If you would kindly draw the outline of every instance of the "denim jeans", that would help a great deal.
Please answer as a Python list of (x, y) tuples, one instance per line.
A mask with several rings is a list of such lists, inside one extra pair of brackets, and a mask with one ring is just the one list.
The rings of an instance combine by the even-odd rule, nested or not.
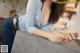
[(12, 46), (14, 41), (15, 35), (17, 30), (15, 28), (13, 24), (13, 19), (14, 18), (10, 17), (6, 20), (5, 21), (2, 29), (3, 41), (3, 45), (8, 45), (8, 53), (11, 53)]

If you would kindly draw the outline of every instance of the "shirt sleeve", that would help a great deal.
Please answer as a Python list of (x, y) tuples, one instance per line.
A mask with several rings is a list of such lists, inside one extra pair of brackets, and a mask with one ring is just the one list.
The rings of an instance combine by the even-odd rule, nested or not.
[(27, 5), (25, 18), (26, 30), (27, 32), (32, 33), (36, 27), (34, 25), (36, 17), (36, 12), (37, 4), (38, 4), (37, 0), (28, 0), (28, 4)]

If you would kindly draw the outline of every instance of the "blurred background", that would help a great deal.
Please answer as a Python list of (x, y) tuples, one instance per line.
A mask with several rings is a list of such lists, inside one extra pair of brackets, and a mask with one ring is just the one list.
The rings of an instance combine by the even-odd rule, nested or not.
[(17, 13), (19, 16), (25, 14), (25, 11), (27, 0), (0, 0), (0, 29), (1, 29), (3, 22), (9, 15), (9, 12), (13, 9), (15, 9)]
[[(27, 53), (25, 52), (30, 53), (40, 53), (38, 52), (43, 53), (51, 53), (49, 52), (53, 53), (54, 49), (53, 51), (54, 48), (53, 43), (49, 41), (42, 38), (37, 37), (35, 36), (31, 36), (31, 34), (29, 34), (26, 32), (17, 31), (17, 32), (14, 42), (13, 46), (12, 53)], [(2, 26), (5, 19), (8, 18), (9, 14), (9, 12), (13, 9), (15, 9), (17, 13), (17, 15), (19, 15), (20, 16), (25, 14), (25, 10), (27, 5), (26, 5), (28, 0), (0, 0), (0, 32), (2, 27)], [(80, 41), (77, 41), (77, 43), (71, 42), (71, 44), (70, 45), (66, 45), (66, 47), (62, 49), (61, 48), (63, 47), (56, 45), (57, 47), (55, 48), (59, 48), (61, 49), (61, 51), (57, 51), (56, 52), (57, 49), (55, 51), (56, 53), (60, 53), (62, 51), (62, 52), (63, 53), (65, 53), (65, 51), (71, 51), (69, 52), (74, 53), (72, 52), (76, 53), (74, 52), (75, 50), (80, 52)], [(65, 48), (68, 47), (68, 49)], [(36, 47), (37, 46), (39, 47)]]
[(11, 9), (15, 9), (19, 15), (25, 13), (25, 9), (27, 1), (28, 0), (0, 0), (0, 16), (3, 17), (7, 17), (9, 12)]

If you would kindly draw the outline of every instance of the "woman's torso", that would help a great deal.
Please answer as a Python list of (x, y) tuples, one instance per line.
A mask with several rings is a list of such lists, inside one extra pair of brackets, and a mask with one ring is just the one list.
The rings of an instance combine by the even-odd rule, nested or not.
[[(21, 31), (27, 31), (25, 30), (26, 28), (25, 24), (27, 24), (27, 21), (34, 21), (34, 26), (44, 31), (51, 31), (51, 28), (53, 24), (46, 23), (47, 24), (43, 23), (42, 24), (40, 23), (41, 9), (42, 8), (42, 2), (40, 0), (35, 0), (36, 1), (36, 11), (34, 11), (35, 12), (35, 16), (32, 19), (28, 20), (29, 16), (26, 15), (19, 17), (19, 27)], [(30, 12), (27, 12), (27, 13), (30, 13)], [(33, 0), (34, 1), (34, 0)]]

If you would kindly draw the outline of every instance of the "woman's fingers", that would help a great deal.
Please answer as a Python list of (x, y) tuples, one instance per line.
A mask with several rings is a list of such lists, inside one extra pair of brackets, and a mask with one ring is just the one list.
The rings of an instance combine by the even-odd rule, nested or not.
[(76, 2), (74, 3), (67, 3), (65, 6), (65, 11), (67, 12), (71, 12), (75, 13), (79, 10), (75, 8), (76, 4)]
[[(77, 36), (75, 33), (70, 33), (58, 32), (53, 33), (55, 32), (51, 33), (54, 35), (50, 37), (50, 40), (57, 43), (66, 42), (76, 39)], [(79, 39), (80, 41), (80, 35), (77, 39)]]
[(70, 34), (74, 40), (75, 39), (76, 39), (78, 35), (77, 33), (70, 33)]
[(65, 36), (65, 42), (70, 41), (76, 38), (74, 34), (75, 33), (63, 33), (63, 36)]
[(65, 38), (65, 42), (69, 41), (71, 38), (69, 35), (70, 34), (64, 33), (62, 33)]
[(76, 38), (76, 39), (80, 40), (80, 32), (76, 33), (74, 33), (74, 34)]
[(48, 38), (50, 39), (48, 40), (54, 41), (52, 42), (59, 43), (65, 41), (65, 37), (59, 32), (52, 32), (52, 36)]
[(65, 11), (72, 12), (77, 12), (79, 10), (76, 8), (66, 8)]
[(60, 43), (63, 42), (63, 39), (59, 37), (54, 37), (56, 38), (50, 38), (51, 41), (56, 43)]

